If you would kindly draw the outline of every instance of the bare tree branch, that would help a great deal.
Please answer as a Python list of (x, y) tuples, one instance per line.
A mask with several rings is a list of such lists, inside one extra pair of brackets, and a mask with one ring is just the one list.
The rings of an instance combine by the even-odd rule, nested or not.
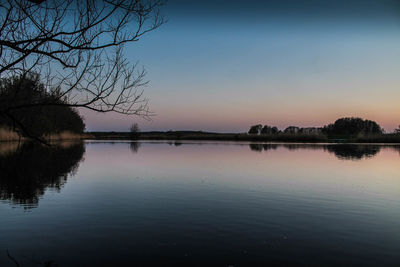
[(158, 28), (165, 22), (159, 11), (163, 3), (159, 0), (88, 0), (84, 1), (74, 0), (0, 0), (0, 78), (8, 78), (18, 76), (24, 76), (30, 73), (39, 74), (48, 91), (57, 92), (60, 101), (33, 103), (22, 105), (7, 105), (0, 108), (0, 112), (11, 118), (13, 110), (41, 105), (67, 105), (71, 107), (79, 107), (101, 112), (114, 112), (130, 115), (137, 115), (147, 118), (151, 115), (148, 108), (148, 101), (143, 95), (142, 87), (148, 83), (144, 80), (145, 71), (138, 68), (137, 64), (132, 64), (124, 57), (123, 50), (125, 44), (138, 41), (143, 35)]

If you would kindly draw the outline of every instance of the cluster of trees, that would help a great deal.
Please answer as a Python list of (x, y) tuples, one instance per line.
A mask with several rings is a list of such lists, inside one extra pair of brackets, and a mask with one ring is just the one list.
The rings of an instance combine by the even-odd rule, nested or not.
[(49, 90), (40, 81), (39, 75), (35, 74), (29, 74), (29, 75), (0, 79), (0, 106), (2, 110), (0, 114), (0, 126), (10, 128), (28, 137), (40, 137), (52, 133), (58, 133), (64, 131), (69, 131), (77, 133), (81, 133), (85, 130), (85, 125), (82, 118), (76, 110), (68, 105), (65, 98), (60, 97), (61, 92), (57, 89)]
[(374, 121), (351, 117), (352, 118), (342, 118), (337, 120), (332, 124), (327, 125), (322, 128), (322, 132), (327, 135), (334, 136), (356, 136), (361, 134), (365, 135), (376, 134), (382, 134), (383, 130), (378, 123)]
[[(367, 135), (382, 134), (383, 130), (379, 124), (374, 121), (361, 119), (361, 118), (350, 117), (346, 118), (341, 118), (337, 120), (333, 123), (328, 125), (321, 128), (313, 127), (305, 128), (301, 128), (294, 126), (288, 126), (285, 130), (281, 131), (276, 127), (272, 127), (267, 125), (263, 126), (259, 124), (251, 126), (248, 132), (250, 134), (277, 134), (281, 133), (290, 134), (305, 134), (310, 135), (323, 134), (329, 136), (350, 136)], [(400, 127), (396, 132), (400, 133)]]
[(275, 134), (279, 133), (279, 129), (276, 127), (272, 127), (267, 125), (263, 126), (260, 124), (252, 126), (251, 125), (249, 132), (247, 133), (252, 134)]
[(266, 125), (262, 126), (261, 124), (259, 124), (251, 126), (248, 132), (250, 134), (273, 135), (282, 133), (289, 134), (320, 134), (321, 130), (320, 128), (311, 127), (307, 128), (301, 128), (294, 126), (290, 126), (286, 128), (282, 131), (277, 128), (278, 127)]

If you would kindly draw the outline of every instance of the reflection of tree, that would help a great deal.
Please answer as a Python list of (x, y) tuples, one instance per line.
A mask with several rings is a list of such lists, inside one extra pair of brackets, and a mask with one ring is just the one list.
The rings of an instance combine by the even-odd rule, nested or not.
[(340, 159), (355, 160), (359, 160), (363, 158), (369, 158), (374, 156), (381, 150), (381, 146), (375, 145), (329, 145), (325, 147), (328, 151), (333, 153)]
[(252, 151), (260, 152), (264, 149), (263, 148), (262, 144), (258, 144), (250, 143), (249, 146)]
[[(251, 150), (256, 152), (267, 151), (272, 149), (275, 150), (279, 147), (283, 147), (290, 150), (297, 150), (301, 149), (312, 150), (320, 150), (322, 149), (331, 153), (334, 153), (336, 157), (340, 159), (353, 160), (358, 160), (363, 158), (367, 158), (375, 156), (381, 149), (383, 146), (379, 145), (375, 145), (341, 144), (329, 145), (315, 144), (264, 144), (250, 143), (249, 146)], [(392, 148), (400, 152), (400, 146), (398, 147), (390, 147)]]
[(24, 144), (13, 153), (9, 153), (4, 155), (0, 154), (0, 199), (10, 201), (13, 203), (25, 205), (25, 207), (33, 207), (37, 206), (40, 196), (42, 196), (47, 188), (59, 190), (66, 181), (69, 174), (76, 172), (84, 153), (84, 146), (82, 143), (59, 146), (43, 146), (35, 144)]
[(278, 146), (277, 144), (263, 144), (263, 148), (265, 151), (272, 150), (270, 149), (275, 150), (279, 147)]
[(137, 153), (140, 147), (140, 143), (138, 142), (130, 142), (130, 148), (132, 152)]
[(322, 148), (321, 145), (315, 144), (284, 144), (283, 146), (288, 149), (291, 150), (305, 149), (310, 150), (318, 150)]

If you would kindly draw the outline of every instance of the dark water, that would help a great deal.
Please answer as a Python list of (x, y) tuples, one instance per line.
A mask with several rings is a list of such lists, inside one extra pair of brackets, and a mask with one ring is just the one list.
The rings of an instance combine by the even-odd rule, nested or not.
[(180, 265), (215, 266), (272, 266), (276, 265), (333, 266), (400, 266), (400, 147), (371, 145), (330, 145), (280, 144), (158, 142), (152, 143), (106, 142), (91, 142), (84, 144), (64, 144), (52, 148), (27, 145), (0, 144), (0, 266), (16, 266), (15, 261), (21, 266), (42, 266), (49, 263), (59, 266), (174, 266)]

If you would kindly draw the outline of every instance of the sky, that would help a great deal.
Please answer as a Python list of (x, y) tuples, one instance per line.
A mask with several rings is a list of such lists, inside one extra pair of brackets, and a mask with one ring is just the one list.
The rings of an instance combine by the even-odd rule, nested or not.
[(131, 124), (137, 122), (142, 131), (159, 130), (196, 130), (226, 132), (245, 132), (254, 124), (272, 125), (282, 129), (292, 125), (303, 127), (326, 125), (341, 117), (359, 117), (376, 121), (388, 132), (393, 131), (400, 123), (400, 1), (393, 0), (333, 1), (312, 0), (240, 1), (205, 0), (201, 1), (181, 0), (170, 0), (160, 9), (168, 21), (157, 30), (149, 33), (137, 42), (125, 46), (125, 55), (130, 62), (137, 63), (146, 69), (149, 84), (144, 87), (144, 94), (149, 100), (149, 108), (155, 115), (148, 121), (140, 117), (115, 114), (99, 114), (85, 110), (81, 110), (88, 131), (128, 131)]

